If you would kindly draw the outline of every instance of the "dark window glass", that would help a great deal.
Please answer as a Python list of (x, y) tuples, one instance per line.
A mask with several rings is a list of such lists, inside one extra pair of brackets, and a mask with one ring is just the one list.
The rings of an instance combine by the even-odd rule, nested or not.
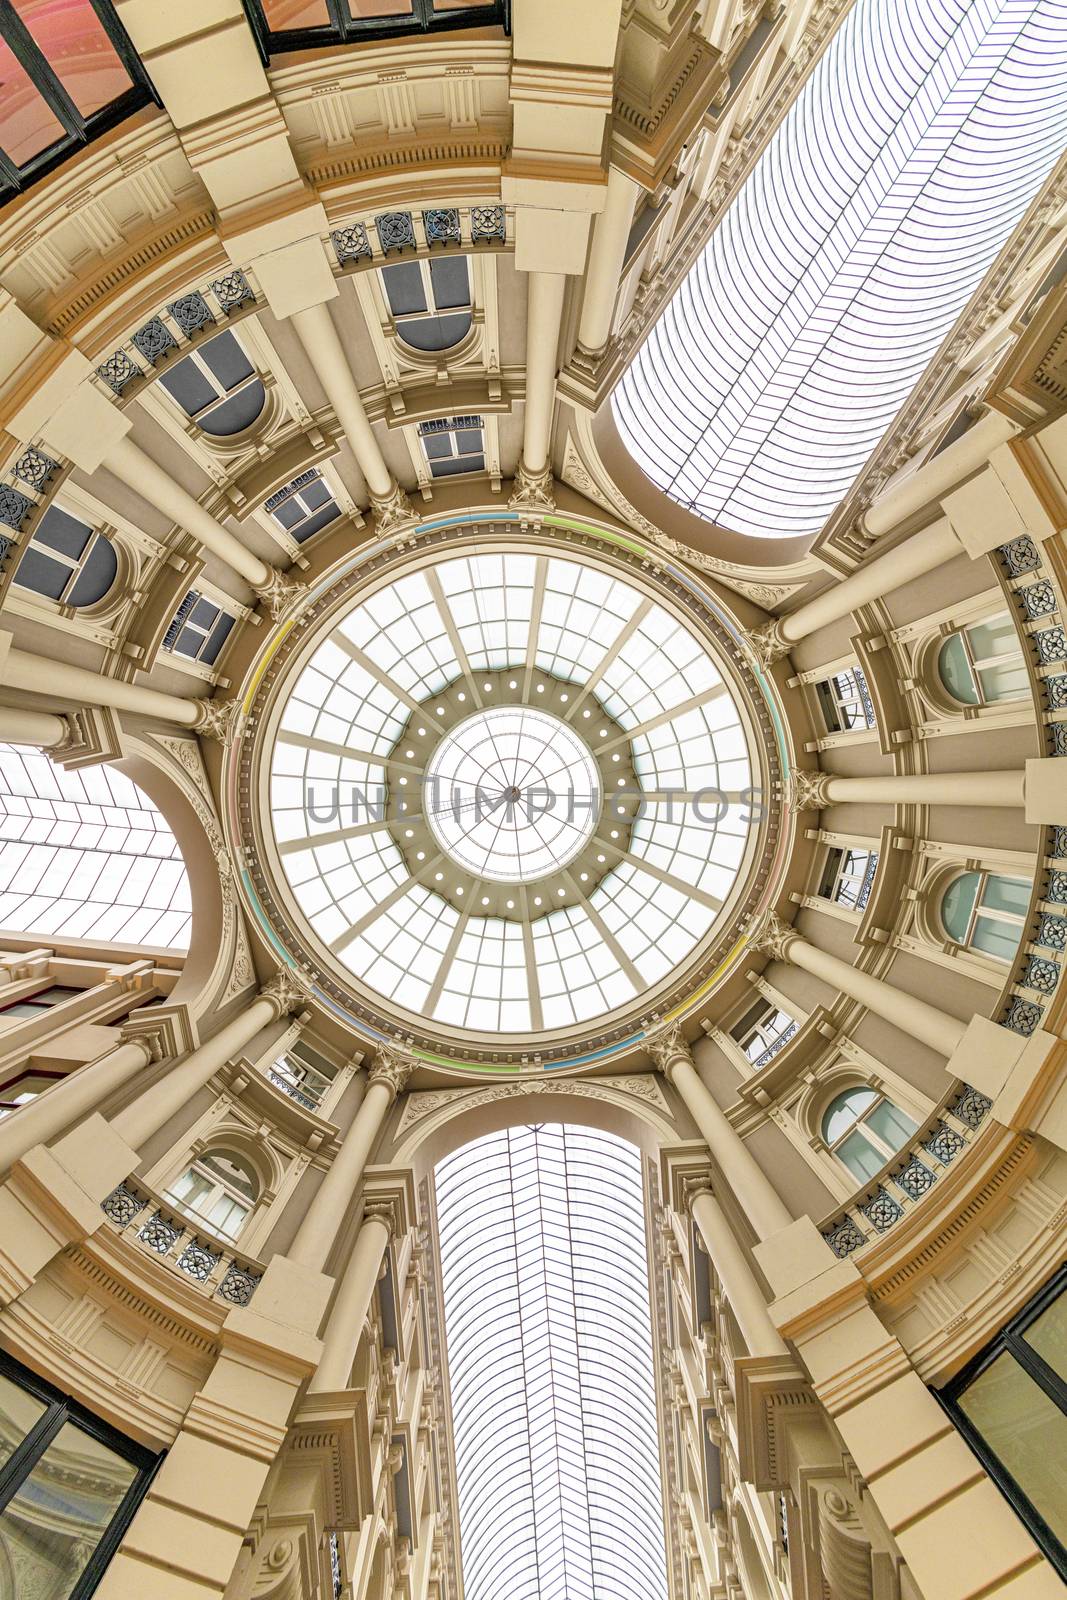
[(302, 497), (307, 507), (311, 510), (315, 510), (329, 501), (331, 497), (329, 489), (323, 480), (319, 478), (308, 484), (302, 492)]
[(181, 630), (173, 646), (173, 650), (193, 659), (197, 658), (200, 649), (204, 641), (204, 635), (196, 630), (186, 627)]
[(412, 0), (348, 0), (348, 5), (352, 18), (359, 19), (411, 16), (413, 7)]
[(293, 529), (303, 516), (304, 512), (300, 502), (294, 497), (278, 505), (275, 509), (273, 514), (280, 523), (287, 529)]
[(330, 20), (326, 0), (263, 0), (263, 7), (268, 25), (274, 31), (279, 31), (330, 25)]
[(34, 535), (34, 542), (45, 545), (75, 560), (81, 557), (92, 533), (90, 527), (61, 508), (53, 505), (47, 508)]
[(451, 456), (452, 452), (452, 435), (446, 432), (439, 432), (423, 436), (423, 443), (427, 456), (430, 460), (441, 459)]
[(485, 470), (484, 456), (474, 456), (460, 459), (454, 458), (434, 463), (432, 469), (433, 476), (437, 477)]
[(31, 544), (24, 552), (15, 574), (14, 582), (44, 596), (59, 601), (70, 578), (72, 569), (53, 560), (39, 551)]
[(482, 436), (480, 430), (461, 430), (455, 435), (457, 452), (462, 455), (480, 451), (482, 446)]
[(202, 596), (198, 599), (188, 619), (192, 624), (204, 629), (211, 625), (219, 613), (219, 608)]
[(204, 432), (219, 437), (228, 437), (240, 432), (252, 425), (260, 415), (265, 401), (265, 391), (261, 381), (255, 380), (198, 420)]
[(216, 376), (224, 390), (229, 391), (245, 380), (253, 376), (254, 370), (233, 334), (227, 331), (214, 338), (200, 349), (200, 355), (206, 364)]
[(224, 614), (219, 619), (207, 640), (201, 653), (200, 659), (207, 664), (214, 664), (234, 624), (234, 618)]
[(131, 86), (131, 80), (89, 0), (17, 0), (13, 0), (14, 7), (81, 114), (88, 117), (125, 93)]
[(466, 259), (459, 256), (431, 259), (429, 264), (435, 300), (438, 310), (470, 306), (470, 290)]
[(383, 268), (383, 275), (391, 310), (394, 317), (428, 310), (420, 265), (416, 262), (407, 262)]
[(193, 361), (186, 358), (162, 375), (159, 381), (191, 418), (216, 399), (216, 391), (205, 375)]
[(6, 40), (0, 38), (0, 146), (15, 165), (21, 166), (64, 138), (64, 128), (42, 97), (26, 70), (17, 59)]
[(295, 530), (293, 537), (299, 542), (305, 541), (326, 526), (340, 515), (339, 508), (331, 502), (308, 518), (308, 520)]
[(101, 601), (111, 588), (117, 574), (118, 563), (114, 549), (106, 539), (98, 537), (67, 598), (67, 603), (74, 606), (87, 606)]
[(430, 317), (417, 320), (405, 320), (397, 323), (397, 333), (412, 348), (428, 352), (449, 349), (459, 342), (470, 328), (472, 319), (468, 312), (440, 317)]

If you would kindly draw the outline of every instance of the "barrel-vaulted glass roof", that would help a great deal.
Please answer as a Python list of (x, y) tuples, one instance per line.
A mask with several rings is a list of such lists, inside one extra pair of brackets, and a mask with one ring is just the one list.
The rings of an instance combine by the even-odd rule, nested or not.
[(188, 948), (191, 914), (189, 883), (176, 838), (158, 809), (129, 778), (105, 764), (67, 772), (39, 751), (0, 745), (0, 927), (9, 932), (165, 948)]
[(659, 488), (702, 517), (754, 536), (810, 535), (818, 531), (870, 454), (1067, 143), (1067, 4), (1051, 0), (857, 0), (792, 109), (614, 393), (614, 416), (632, 456)]
[(464, 1600), (666, 1600), (667, 1584), (640, 1153), (612, 1134), (570, 1125), (547, 1124), (506, 1130), (474, 1141), (443, 1161), (435, 1172), (451, 1400), (457, 1467)]

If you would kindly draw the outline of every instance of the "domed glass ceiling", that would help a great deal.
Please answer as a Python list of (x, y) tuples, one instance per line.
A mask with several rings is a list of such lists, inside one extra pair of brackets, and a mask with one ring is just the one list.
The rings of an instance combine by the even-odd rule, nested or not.
[(564, 1029), (630, 1004), (674, 971), (704, 940), (734, 886), (755, 821), (746, 737), (734, 697), (702, 639), (660, 602), (590, 561), (512, 551), (439, 559), (385, 585), (341, 617), (307, 657), (281, 709), (271, 754), (271, 804), (277, 857), (299, 911), (333, 959), (376, 995), (429, 1021), (488, 1034)]
[(1063, 149), (1067, 133), (1067, 11), (1060, 0), (857, 0), (786, 118), (614, 393), (612, 409), (633, 459), (662, 490), (704, 518), (755, 536), (812, 535), (822, 526), (939, 346)]

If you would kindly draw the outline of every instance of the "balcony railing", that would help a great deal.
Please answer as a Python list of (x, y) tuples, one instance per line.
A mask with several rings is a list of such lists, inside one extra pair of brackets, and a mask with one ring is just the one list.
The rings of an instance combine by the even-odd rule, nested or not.
[(853, 1254), (900, 1223), (933, 1187), (948, 1166), (967, 1148), (990, 1110), (992, 1101), (967, 1084), (957, 1086), (913, 1137), (854, 1198), (820, 1224), (820, 1231), (834, 1254), (841, 1258)]
[(101, 1206), (116, 1232), (144, 1253), (164, 1262), (166, 1266), (196, 1284), (205, 1294), (234, 1306), (245, 1306), (251, 1301), (264, 1269), (262, 1263), (235, 1251), (233, 1247), (199, 1226), (136, 1179), (128, 1178), (108, 1195)]

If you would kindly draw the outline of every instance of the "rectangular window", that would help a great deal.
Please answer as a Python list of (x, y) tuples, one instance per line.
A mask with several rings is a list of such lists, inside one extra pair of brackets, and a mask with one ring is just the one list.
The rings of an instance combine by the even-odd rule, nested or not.
[(0, 1545), (12, 1570), (14, 1595), (47, 1595), (50, 1600), (85, 1600), (95, 1590), (158, 1465), (159, 1457), (124, 1437), (7, 1356), (0, 1354)]
[(195, 591), (188, 591), (164, 638), (163, 648), (206, 665), (214, 665), (234, 625), (235, 618)]
[(432, 476), (443, 477), (485, 470), (484, 421), (479, 415), (437, 419), (419, 424), (419, 434)]
[(833, 848), (829, 851), (820, 884), (819, 896), (849, 908), (862, 911), (867, 906), (878, 863), (878, 853), (870, 850)]
[(340, 511), (328, 482), (317, 469), (309, 469), (267, 499), (264, 508), (278, 525), (293, 539), (302, 543), (317, 533), (340, 515)]
[(274, 1085), (296, 1102), (309, 1110), (314, 1110), (322, 1100), (335, 1076), (336, 1068), (311, 1047), (298, 1041), (268, 1069), (268, 1077)]
[(731, 1036), (738, 1044), (754, 1068), (760, 1068), (769, 1062), (796, 1032), (797, 1022), (771, 1001), (761, 998), (731, 1030)]
[(5, 1005), (0, 998), (0, 1027), (12, 1020), (39, 1016), (56, 1004), (82, 993), (81, 989), (60, 985), (52, 985), (31, 995), (22, 997)]
[(938, 1396), (958, 1428), (1061, 1576), (1067, 1577), (1067, 1292), (1067, 1268), (1063, 1268), (1004, 1330), (941, 1391)]
[(816, 690), (828, 732), (839, 732), (862, 728), (873, 728), (878, 724), (866, 679), (858, 664), (816, 684)]

